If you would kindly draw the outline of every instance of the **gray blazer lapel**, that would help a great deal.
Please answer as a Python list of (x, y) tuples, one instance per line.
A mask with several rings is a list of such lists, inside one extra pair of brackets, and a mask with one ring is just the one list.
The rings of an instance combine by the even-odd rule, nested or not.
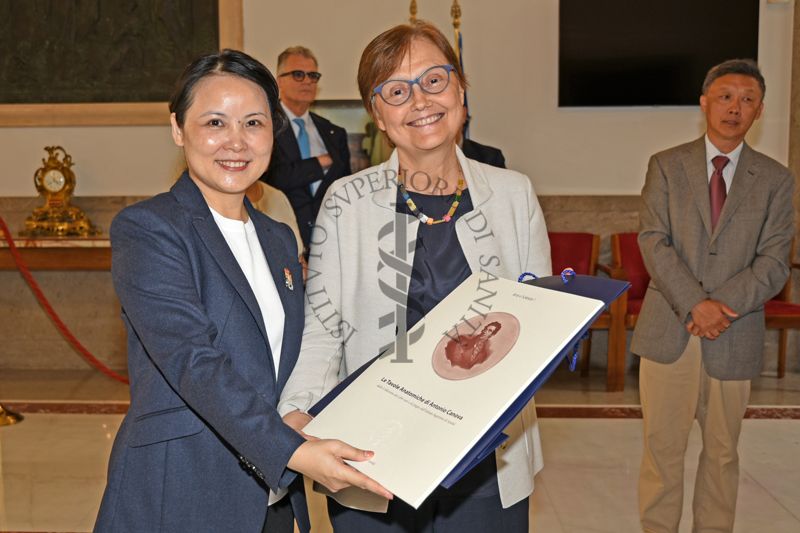
[(395, 149), (388, 160), (380, 164), (377, 169), (378, 179), (381, 186), (374, 192), (367, 192), (371, 197), (372, 202), (379, 207), (392, 211), (396, 211), (397, 185), (397, 177), (399, 165), (397, 150)]
[(489, 183), (488, 177), (484, 174), (483, 169), (479, 164), (472, 164), (470, 160), (466, 158), (461, 148), (456, 145), (456, 155), (462, 170), (466, 184), (469, 189), (472, 202), (474, 209), (478, 209), (491, 198), (493, 192)]
[(277, 136), (275, 144), (286, 153), (289, 159), (293, 161), (299, 161), (301, 158), (299, 147), (291, 124), (287, 124), (286, 128)]
[[(456, 220), (456, 231), (459, 242), (472, 272), (476, 273), (481, 271), (480, 257), (490, 257), (495, 253), (496, 247), (494, 239), (499, 237), (495, 232), (503, 229), (490, 227), (483, 211), (484, 205), (491, 197), (493, 193), (481, 166), (477, 164), (472, 164), (464, 155), (460, 147), (456, 147), (457, 156), (463, 172), (465, 180), (469, 189), (474, 210)], [(493, 238), (476, 238), (476, 231), (479, 227), (477, 234), (494, 234)]]
[(705, 147), (705, 140), (701, 137), (691, 145), (682, 161), (686, 178), (688, 182), (692, 197), (699, 212), (704, 226), (708, 235), (712, 235), (710, 212), (709, 186)]
[(326, 125), (322, 118), (313, 113), (309, 113), (310, 116), (329, 154), (332, 158), (338, 156), (337, 148), (333, 143), (333, 138), (335, 131), (331, 127)]
[(752, 151), (746, 143), (742, 149), (735, 173), (715, 231), (714, 238), (721, 232), (732, 219), (735, 212), (740, 205), (748, 196), (751, 189), (757, 181), (756, 171), (757, 169), (752, 156)]

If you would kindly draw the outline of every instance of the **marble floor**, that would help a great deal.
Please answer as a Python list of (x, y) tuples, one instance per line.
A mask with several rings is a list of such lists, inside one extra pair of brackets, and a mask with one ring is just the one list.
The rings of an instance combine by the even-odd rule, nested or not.
[[(23, 371), (0, 371), (0, 402), (26, 415), (20, 424), (0, 427), (0, 532), (90, 532), (103, 490), (108, 455), (127, 403), (127, 388), (91, 371), (45, 372)], [(531, 530), (538, 533), (639, 532), (636, 504), (636, 479), (641, 453), (641, 420), (634, 417), (602, 418), (603, 411), (591, 411), (593, 418), (572, 418), (575, 414), (564, 411), (565, 417), (544, 415), (540, 419), (546, 467), (536, 478), (536, 489), (531, 501)], [(795, 533), (800, 529), (800, 419), (768, 419), (757, 417), (745, 420), (740, 443), (741, 473), (736, 533)], [(637, 406), (635, 371), (628, 375), (624, 393), (605, 393), (602, 369), (593, 370), (587, 379), (560, 370), (537, 395), (537, 404), (545, 413), (550, 406)], [(792, 373), (783, 379), (761, 378), (754, 383), (752, 405), (774, 407), (796, 413), (800, 405), (800, 374)], [(686, 464), (686, 497), (681, 532), (691, 531), (690, 497), (701, 439), (695, 428), (690, 438)], [(318, 519), (315, 531), (330, 531)]]

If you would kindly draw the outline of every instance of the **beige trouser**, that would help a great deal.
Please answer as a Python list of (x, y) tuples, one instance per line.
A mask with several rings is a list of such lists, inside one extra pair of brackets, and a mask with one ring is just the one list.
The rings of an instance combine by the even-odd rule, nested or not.
[(683, 354), (673, 364), (661, 364), (641, 357), (639, 384), (644, 426), (644, 448), (639, 480), (639, 509), (643, 531), (658, 533), (677, 532), (682, 512), (683, 492), (684, 457), (693, 420), (698, 419), (704, 446), (700, 455), (693, 500), (693, 531), (698, 533), (731, 532), (733, 527), (738, 486), (739, 466), (737, 447), (742, 421), (750, 394), (750, 381), (722, 381), (709, 377), (702, 364), (700, 338), (692, 336)]

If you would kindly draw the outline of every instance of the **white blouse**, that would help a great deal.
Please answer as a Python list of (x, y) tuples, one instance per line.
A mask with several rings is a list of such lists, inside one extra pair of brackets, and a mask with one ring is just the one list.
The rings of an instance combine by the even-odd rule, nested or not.
[(285, 313), (275, 283), (268, 266), (267, 260), (261, 246), (252, 220), (245, 222), (227, 218), (210, 208), (215, 221), (245, 276), (257, 300), (264, 322), (274, 362), (275, 374), (277, 378), (280, 359), (285, 318)]

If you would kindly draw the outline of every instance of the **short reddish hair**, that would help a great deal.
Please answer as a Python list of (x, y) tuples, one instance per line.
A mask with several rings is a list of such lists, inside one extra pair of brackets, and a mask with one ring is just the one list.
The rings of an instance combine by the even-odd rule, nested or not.
[(388, 79), (393, 72), (398, 69), (403, 58), (410, 48), (413, 39), (424, 39), (430, 42), (442, 52), (448, 63), (452, 65), (462, 89), (466, 89), (467, 82), (455, 51), (448, 40), (437, 27), (430, 23), (421, 20), (410, 24), (398, 25), (382, 33), (372, 40), (363, 51), (359, 65), (357, 80), (362, 101), (367, 111), (372, 115), (372, 106), (371, 102), (374, 88)]

